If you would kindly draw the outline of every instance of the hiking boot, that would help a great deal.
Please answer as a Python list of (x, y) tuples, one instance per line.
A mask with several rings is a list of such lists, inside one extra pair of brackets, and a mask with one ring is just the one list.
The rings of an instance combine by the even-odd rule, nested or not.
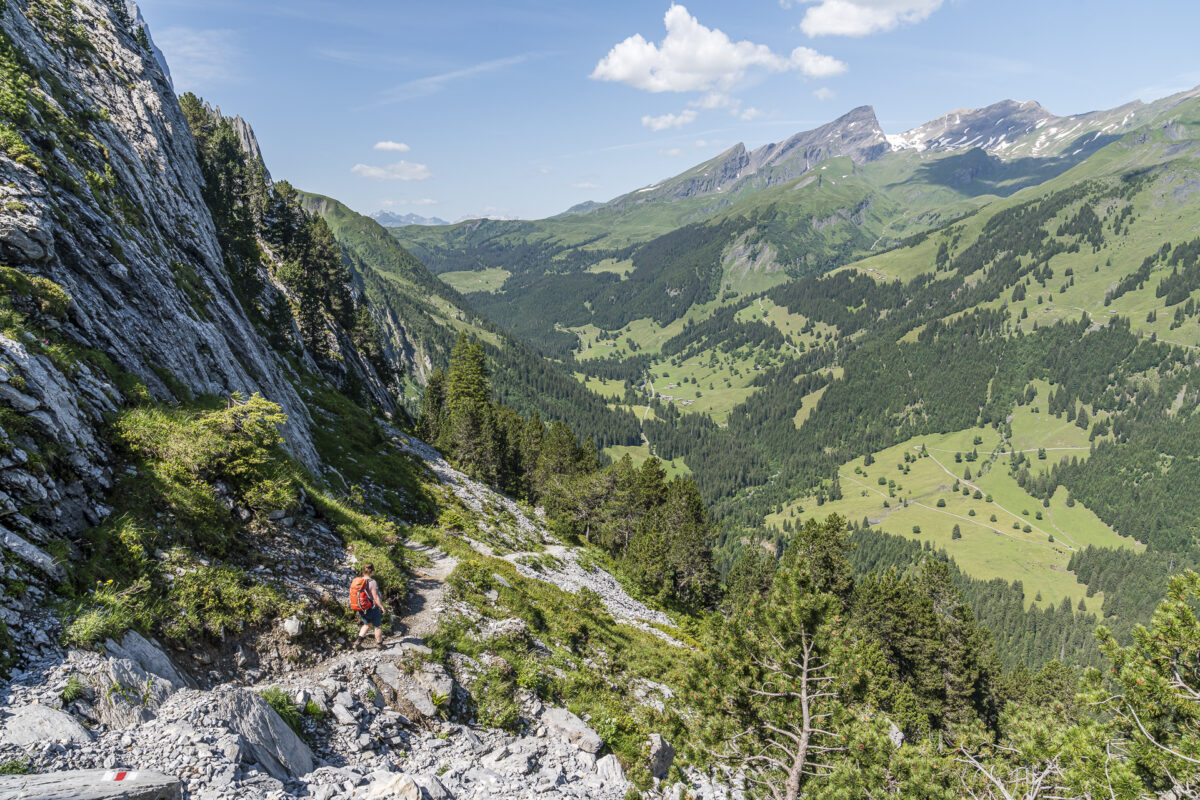
[(353, 651), (361, 651), (363, 647), (364, 639), (363, 637), (357, 637), (353, 645)]

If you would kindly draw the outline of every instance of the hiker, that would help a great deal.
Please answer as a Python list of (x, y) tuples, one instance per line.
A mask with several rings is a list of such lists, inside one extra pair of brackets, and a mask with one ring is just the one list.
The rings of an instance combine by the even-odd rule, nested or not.
[(355, 611), (361, 626), (354, 645), (355, 650), (361, 650), (365, 638), (372, 627), (374, 628), (374, 636), (377, 646), (381, 648), (383, 636), (382, 627), (384, 610), (377, 583), (373, 576), (373, 564), (367, 563), (362, 568), (360, 575), (353, 579), (350, 589), (350, 608)]

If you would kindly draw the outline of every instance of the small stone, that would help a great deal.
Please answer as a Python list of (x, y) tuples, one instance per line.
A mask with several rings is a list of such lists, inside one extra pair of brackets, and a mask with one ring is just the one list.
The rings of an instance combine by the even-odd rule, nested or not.
[(296, 616), (290, 616), (283, 621), (283, 627), (286, 634), (292, 639), (296, 639), (301, 635), (303, 628), (301, 621)]

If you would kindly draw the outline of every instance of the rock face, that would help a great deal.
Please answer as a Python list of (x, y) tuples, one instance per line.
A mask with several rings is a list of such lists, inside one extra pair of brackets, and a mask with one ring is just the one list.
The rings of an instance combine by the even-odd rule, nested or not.
[[(234, 296), (211, 219), (201, 196), (204, 181), (187, 124), (168, 81), (155, 59), (144, 54), (130, 27), (103, 0), (84, 0), (73, 7), (74, 19), (89, 31), (89, 41), (112, 69), (95, 70), (22, 14), (20, 3), (4, 6), (2, 28), (38, 72), (54, 75), (64, 84), (62, 94), (80, 107), (63, 109), (67, 114), (105, 109), (109, 120), (90, 123), (88, 132), (107, 152), (73, 142), (77, 160), (60, 156), (56, 165), (75, 184), (75, 192), (10, 159), (0, 156), (0, 178), (12, 187), (10, 199), (24, 203), (27, 211), (5, 225), (0, 251), (8, 264), (58, 283), (72, 299), (65, 335), (104, 352), (124, 369), (138, 375), (159, 397), (172, 398), (173, 390), (159, 377), (164, 371), (194, 393), (260, 392), (285, 408), (291, 422), (289, 440), (299, 459), (315, 467), (306, 408)], [(66, 135), (45, 129), (38, 132), (53, 139)], [(184, 284), (194, 276), (191, 295)]]
[[(104, 419), (123, 408), (134, 377), (158, 400), (172, 402), (202, 395), (260, 394), (281, 407), (289, 422), (280, 429), (292, 454), (312, 472), (323, 471), (312, 440), (311, 413), (294, 384), (296, 367), (265, 338), (246, 310), (278, 300), (284, 292), (262, 268), (260, 298), (237, 297), (203, 193), (204, 179), (188, 124), (136, 5), (108, 0), (81, 0), (62, 6), (70, 19), (60, 25), (21, 2), (0, 4), (0, 31), (37, 85), (28, 91), (29, 118), (14, 125), (22, 142), (0, 150), (0, 264), (7, 299), (22, 321), (0, 336), (0, 408), (14, 420), (0, 428), (0, 542), (9, 579), (31, 587), (25, 595), (0, 597), (0, 617), (25, 655), (45, 652), (48, 641), (36, 621), (49, 587), (65, 577), (58, 546), (71, 549), (85, 529), (98, 525), (111, 513), (104, 501), (117, 479)], [(351, 379), (386, 412), (394, 410), (394, 399), (343, 329), (328, 322), (333, 377), (340, 386)], [(112, 654), (178, 688), (189, 685), (180, 671), (139, 644), (122, 642)], [(248, 156), (260, 160), (257, 139), (244, 119), (230, 120)], [(85, 46), (61, 40), (66, 24), (85, 33)], [(312, 372), (320, 371), (308, 353), (295, 354)]]
[(180, 800), (183, 796), (181, 783), (178, 778), (151, 771), (81, 770), (22, 776), (0, 776), (0, 797), (33, 798), (45, 800)]
[(91, 741), (91, 735), (81, 724), (68, 714), (42, 705), (32, 705), (19, 708), (2, 721), (0, 732), (0, 743), (15, 745), (21, 747), (39, 746), (49, 743), (59, 742), (72, 743), (85, 743)]

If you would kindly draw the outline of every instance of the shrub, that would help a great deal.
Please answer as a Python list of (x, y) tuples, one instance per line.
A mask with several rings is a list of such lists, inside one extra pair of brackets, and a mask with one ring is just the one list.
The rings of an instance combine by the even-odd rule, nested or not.
[(85, 687), (78, 675), (73, 673), (68, 679), (67, 684), (60, 693), (60, 699), (64, 706), (76, 701), (83, 697), (86, 691)]
[(142, 602), (143, 596), (150, 588), (149, 580), (141, 579), (122, 589), (118, 589), (111, 579), (105, 582), (98, 582), (75, 610), (74, 617), (64, 630), (62, 637), (63, 643), (69, 646), (83, 648), (90, 647), (105, 639), (118, 637), (131, 628), (145, 628), (146, 617)]

